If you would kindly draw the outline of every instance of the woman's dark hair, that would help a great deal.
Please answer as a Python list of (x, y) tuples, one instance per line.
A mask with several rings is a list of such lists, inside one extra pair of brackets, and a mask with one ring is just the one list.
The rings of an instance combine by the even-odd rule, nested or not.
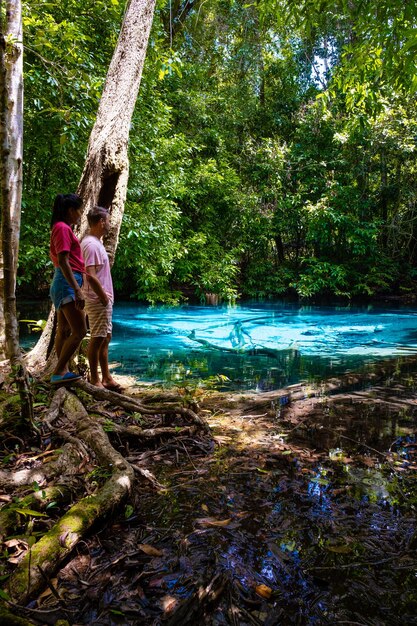
[(68, 212), (70, 208), (74, 208), (78, 209), (82, 204), (83, 200), (79, 195), (75, 194), (58, 194), (55, 199), (52, 212), (51, 223), (51, 229), (55, 223), (62, 221), (66, 222), (67, 220)]

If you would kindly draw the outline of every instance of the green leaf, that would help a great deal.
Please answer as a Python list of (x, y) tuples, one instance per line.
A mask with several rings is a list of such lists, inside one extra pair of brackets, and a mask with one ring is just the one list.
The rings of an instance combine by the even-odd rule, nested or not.
[(311, 478), (310, 481), (318, 484), (321, 485), (325, 486), (330, 484), (330, 481), (322, 478)]
[(127, 519), (131, 517), (134, 511), (134, 507), (132, 505), (128, 504), (125, 508), (124, 515), (125, 519)]
[(0, 589), (0, 598), (9, 602), (11, 601), (11, 599), (6, 592)]
[(31, 510), (33, 509), (28, 509), (14, 508), (14, 510), (18, 513), (26, 516), (37, 517), (48, 517), (45, 513), (41, 513), (37, 511)]

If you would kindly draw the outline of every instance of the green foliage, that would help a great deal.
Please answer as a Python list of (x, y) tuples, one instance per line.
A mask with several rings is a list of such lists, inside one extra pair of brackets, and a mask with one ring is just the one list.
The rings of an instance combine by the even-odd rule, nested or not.
[(210, 293), (217, 296), (219, 301), (223, 300), (229, 302), (235, 301), (237, 293), (234, 287), (236, 276), (238, 272), (237, 257), (234, 251), (226, 252), (219, 245), (217, 241), (212, 241), (204, 234), (200, 233), (185, 241), (185, 253), (176, 266), (176, 274), (182, 283), (193, 285), (195, 293), (204, 303)]
[(313, 258), (305, 260), (305, 267), (300, 274), (300, 278), (294, 285), (299, 295), (303, 297), (310, 297), (322, 293), (329, 294), (333, 293), (338, 296), (345, 296), (350, 294), (347, 291), (347, 273), (345, 267)]
[(297, 28), (304, 41), (309, 43), (318, 56), (328, 60), (333, 66), (328, 75), (330, 91), (334, 96), (341, 89), (345, 97), (345, 103), (349, 111), (356, 115), (360, 114), (366, 117), (367, 113), (382, 110), (381, 98), (390, 97), (392, 92), (415, 93), (417, 89), (415, 62), (417, 10), (415, 4), (396, 0), (368, 0), (358, 3), (339, 0), (335, 2), (327, 0), (302, 0), (296, 4), (287, 0), (266, 0), (264, 5), (277, 7), (283, 11), (288, 25)]
[(128, 504), (125, 507), (124, 515), (125, 519), (129, 519), (133, 514), (134, 512), (134, 508), (132, 505)]
[[(350, 2), (263, 0), (255, 4), (214, 2), (183, 6), (184, 15), (175, 15), (175, 7), (159, 4), (155, 16), (139, 98), (131, 129), (129, 190), (113, 274), (117, 292), (145, 301), (173, 304), (186, 298), (234, 300), (237, 296), (266, 298), (292, 293), (305, 298), (319, 295), (370, 296), (391, 292), (412, 293), (416, 288), (417, 247), (416, 140), (417, 134), (415, 61), (417, 8), (397, 0)], [(56, 192), (74, 190), (82, 170), (85, 149), (121, 20), (124, 3), (84, 2), (82, 13), (76, 0), (43, 1), (24, 5), (26, 106), (25, 175), (19, 285), (45, 292), (52, 272), (48, 251), (50, 205)]]
[(24, 183), (18, 285), (30, 285), (32, 290), (44, 292), (53, 274), (49, 256), (49, 226), (52, 203), (56, 194), (75, 191), (81, 172), (88, 138), (95, 116), (109, 61), (117, 39), (118, 29), (124, 6), (123, 2), (114, 0), (110, 3), (87, 0), (80, 12), (80, 5), (74, 0), (40, 0), (36, 3), (23, 1), (25, 108), (24, 150), (25, 155)]

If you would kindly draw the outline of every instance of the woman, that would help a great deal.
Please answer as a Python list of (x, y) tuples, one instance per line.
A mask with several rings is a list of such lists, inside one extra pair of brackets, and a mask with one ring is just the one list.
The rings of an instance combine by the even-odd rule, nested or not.
[[(87, 332), (85, 315), (83, 310), (85, 302), (82, 290), (83, 278), (85, 274), (85, 267), (79, 242), (73, 232), (73, 226), (80, 223), (82, 211), (82, 199), (77, 194), (59, 194), (56, 198), (54, 203), (51, 222), (50, 257), (55, 267), (55, 271), (50, 290), (50, 295), (57, 312), (57, 328), (55, 340), (55, 348), (58, 359), (55, 369), (50, 379), (52, 384), (74, 382), (82, 377), (69, 371), (68, 364)], [(93, 290), (100, 289), (99, 282), (93, 277), (87, 276), (89, 283)]]

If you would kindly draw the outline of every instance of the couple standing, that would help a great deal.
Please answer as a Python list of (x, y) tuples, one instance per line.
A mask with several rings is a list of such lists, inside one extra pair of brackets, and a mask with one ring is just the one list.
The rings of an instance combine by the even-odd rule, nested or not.
[[(87, 332), (85, 312), (88, 316), (91, 336), (87, 354), (90, 370), (90, 381), (93, 385), (120, 392), (122, 389), (110, 374), (108, 362), (108, 348), (112, 331), (113, 288), (108, 255), (102, 242), (102, 237), (108, 233), (110, 226), (110, 215), (108, 209), (96, 206), (88, 212), (87, 217), (90, 230), (80, 243), (73, 232), (73, 227), (80, 222), (82, 211), (82, 200), (77, 194), (59, 194), (55, 199), (51, 222), (50, 256), (55, 268), (50, 294), (57, 312), (57, 328), (55, 340), (55, 347), (58, 359), (55, 369), (51, 377), (51, 384), (71, 383), (82, 377), (69, 371), (68, 364)], [(98, 372), (99, 364), (101, 371), (101, 381)]]

